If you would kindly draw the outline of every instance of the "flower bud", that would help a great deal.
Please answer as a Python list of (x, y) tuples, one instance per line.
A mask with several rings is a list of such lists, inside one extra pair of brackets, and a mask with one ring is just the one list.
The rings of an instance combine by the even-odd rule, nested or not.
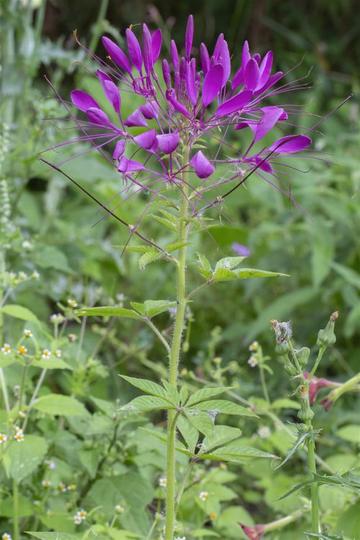
[(295, 351), (296, 356), (299, 363), (302, 368), (306, 367), (310, 354), (310, 349), (307, 347), (303, 347)]
[(336, 343), (336, 338), (334, 330), (335, 326), (335, 322), (339, 315), (337, 311), (331, 315), (329, 320), (325, 328), (319, 331), (317, 341), (317, 345), (321, 347), (327, 347), (332, 345)]

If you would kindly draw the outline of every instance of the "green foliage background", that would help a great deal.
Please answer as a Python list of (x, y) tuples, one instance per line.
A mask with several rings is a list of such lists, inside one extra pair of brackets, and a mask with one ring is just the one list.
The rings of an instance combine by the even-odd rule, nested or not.
[[(292, 320), (297, 344), (311, 345), (333, 311), (340, 310), (336, 344), (320, 367), (321, 375), (342, 382), (359, 372), (360, 306), (360, 206), (359, 118), (360, 12), (357, 0), (309, 1), (160, 1), (154, 2), (110, 0), (105, 18), (98, 19), (100, 1), (48, 1), (43, 21), (38, 21), (35, 12), (1, 1), (2, 60), (0, 109), (3, 120), (11, 125), (2, 176), (7, 183), (12, 211), (1, 231), (8, 272), (40, 273), (40, 280), (23, 280), (12, 290), (8, 302), (28, 308), (37, 318), (4, 316), (4, 340), (15, 345), (25, 326), (31, 328), (43, 347), (49, 346), (51, 329), (48, 317), (66, 305), (67, 297), (75, 298), (80, 306), (172, 298), (174, 272), (162, 261), (139, 269), (138, 254), (121, 250), (129, 235), (57, 173), (39, 162), (39, 152), (74, 134), (64, 130), (64, 110), (43, 78), (45, 73), (65, 100), (73, 85), (99, 93), (91, 77), (92, 66), (71, 38), (75, 28), (82, 42), (104, 55), (97, 38), (105, 31), (121, 40), (125, 26), (148, 20), (181, 41), (188, 12), (196, 16), (197, 40), (212, 44), (223, 30), (236, 59), (246, 37), (257, 51), (274, 50), (278, 67), (286, 71), (297, 65), (288, 80), (309, 74), (310, 89), (288, 99), (301, 106), (294, 130), (313, 125), (321, 114), (326, 116), (313, 133), (316, 159), (297, 158), (279, 183), (282, 193), (255, 177), (220, 209), (221, 222), (194, 236), (193, 252), (201, 246), (213, 265), (220, 258), (233, 255), (231, 244), (238, 241), (251, 249), (250, 266), (287, 273), (288, 279), (226, 283), (202, 291), (192, 305), (188, 329), (189, 347), (183, 354), (184, 381), (192, 390), (200, 379), (236, 387), (238, 395), (268, 410), (261, 418), (262, 427), (269, 427), (270, 435), (263, 439), (256, 424), (230, 420), (258, 450), (285, 456), (292, 443), (293, 403), (269, 407), (264, 404), (257, 371), (248, 365), (250, 342), (258, 340), (269, 357), (272, 374), (266, 374), (271, 398), (292, 398), (288, 380), (275, 356), (269, 320)], [(27, 452), (3, 464), (0, 519), (1, 530), (8, 531), (12, 510), (12, 493), (8, 477), (22, 482), (21, 512), (24, 530), (59, 530), (74, 534), (72, 515), (78, 507), (100, 508), (94, 519), (98, 528), (112, 519), (116, 503), (126, 507), (119, 529), (145, 535), (162, 494), (157, 484), (165, 451), (160, 441), (133, 427), (150, 428), (146, 417), (122, 421), (114, 431), (112, 403), (123, 404), (136, 395), (117, 374), (155, 378), (166, 374), (166, 362), (162, 349), (149, 330), (136, 320), (75, 319), (65, 308), (69, 320), (61, 342), (65, 360), (72, 370), (55, 370), (47, 377), (42, 396), (62, 393), (77, 401), (69, 403), (63, 424), (56, 416), (67, 404), (52, 401), (53, 412), (39, 407), (26, 440)], [(242, 538), (237, 522), (266, 522), (297, 509), (302, 496), (297, 493), (280, 502), (279, 497), (304, 478), (301, 454), (278, 473), (265, 461), (224, 469), (200, 465), (200, 485), (186, 491), (178, 520), (193, 529), (212, 531), (222, 538)], [(357, 392), (343, 397), (329, 413), (316, 405), (320, 455), (331, 470), (342, 473), (359, 467), (359, 396)], [(101, 156), (73, 147), (53, 155), (54, 160), (81, 154), (64, 165), (68, 172), (102, 201), (116, 202), (117, 211), (128, 223), (136, 223), (147, 203), (144, 197), (121, 199), (119, 178)], [(360, 539), (358, 517), (359, 493), (323, 485), (321, 502), (328, 530), (350, 539)], [(75, 481), (77, 490), (65, 496), (45, 495), (40, 481), (49, 478), (54, 486)], [(268, 538), (303, 538), (304, 522)], [(15, 363), (5, 368), (10, 387), (19, 383), (22, 366)], [(148, 236), (157, 237), (162, 229), (149, 215), (141, 223)], [(32, 453), (35, 457), (18, 478), (15, 464)], [(157, 319), (162, 330), (171, 335), (170, 317), (162, 312)], [(55, 473), (44, 466), (45, 453), (58, 463)], [(30, 396), (38, 375), (33, 367), (26, 388)], [(11, 43), (4, 38), (11, 27), (17, 54), (11, 54)], [(212, 493), (208, 503), (199, 502), (198, 491)], [(158, 430), (163, 426), (161, 413), (152, 417)], [(124, 107), (133, 108), (132, 96), (124, 96)], [(335, 109), (351, 92), (354, 96), (339, 110)], [(65, 339), (68, 333), (79, 336), (74, 344)], [(193, 285), (202, 283), (193, 268)], [(114, 540), (133, 537), (119, 532)], [(115, 534), (100, 528), (98, 534)], [(280, 427), (273, 415), (285, 422)], [(213, 511), (218, 517), (209, 525)]]

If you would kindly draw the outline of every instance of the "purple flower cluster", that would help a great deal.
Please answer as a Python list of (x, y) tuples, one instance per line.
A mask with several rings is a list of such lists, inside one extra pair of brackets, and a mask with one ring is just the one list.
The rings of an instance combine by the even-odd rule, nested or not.
[[(185, 180), (194, 193), (199, 192), (192, 184), (198, 177), (210, 189), (216, 185), (242, 178), (248, 170), (256, 169), (259, 174), (275, 174), (272, 162), (280, 155), (299, 153), (310, 145), (311, 139), (305, 135), (288, 135), (258, 150), (254, 148), (277, 124), (287, 121), (288, 115), (284, 107), (263, 104), (269, 97), (284, 93), (292, 88), (289, 84), (278, 85), (285, 74), (273, 71), (273, 54), (270, 50), (262, 58), (258, 53), (252, 54), (247, 41), (243, 44), (240, 66), (232, 77), (231, 60), (228, 46), (223, 34), (219, 35), (212, 54), (202, 42), (199, 49), (199, 60), (193, 55), (194, 20), (190, 14), (187, 22), (184, 50), (180, 53), (175, 42), (171, 41), (169, 58), (161, 61), (162, 35), (159, 29), (151, 32), (145, 23), (142, 27), (141, 44), (131, 28), (126, 29), (127, 53), (105, 35), (102, 40), (109, 62), (102, 62), (97, 77), (113, 113), (107, 114), (92, 96), (80, 89), (71, 92), (72, 104), (86, 116), (86, 120), (78, 123), (84, 135), (83, 139), (89, 140), (99, 149), (110, 147), (114, 164), (121, 175), (141, 188), (147, 189), (159, 182), (181, 186)], [(130, 91), (143, 99), (143, 103), (124, 118), (122, 112), (120, 88), (121, 92)], [(244, 151), (234, 151), (229, 141), (232, 131), (250, 130), (250, 143)], [(228, 177), (212, 179), (216, 168), (227, 164)], [(211, 149), (205, 138), (208, 133), (219, 145), (211, 157)]]

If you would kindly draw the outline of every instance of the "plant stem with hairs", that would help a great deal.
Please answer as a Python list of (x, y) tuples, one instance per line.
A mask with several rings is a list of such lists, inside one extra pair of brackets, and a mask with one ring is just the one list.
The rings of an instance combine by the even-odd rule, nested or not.
[[(189, 230), (188, 216), (189, 204), (185, 181), (179, 213), (178, 222), (178, 241), (180, 242), (179, 255), (177, 266), (177, 297), (176, 295), (177, 306), (174, 331), (169, 357), (169, 376), (168, 381), (170, 385), (176, 388), (178, 376), (178, 368), (180, 356), (182, 339), (185, 323), (186, 301), (186, 268), (187, 248), (186, 244)], [(166, 499), (166, 515), (165, 540), (173, 540), (174, 527), (175, 521), (176, 489), (176, 411), (170, 410), (168, 414), (167, 435), (167, 461), (166, 476), (167, 480)], [(188, 151), (185, 151), (184, 162), (188, 163)]]

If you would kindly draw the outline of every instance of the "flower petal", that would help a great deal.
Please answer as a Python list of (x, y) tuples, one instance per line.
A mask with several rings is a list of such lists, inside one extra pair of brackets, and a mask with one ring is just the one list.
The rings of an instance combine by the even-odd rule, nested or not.
[(147, 123), (145, 118), (140, 109), (136, 109), (133, 113), (129, 115), (124, 124), (125, 125), (129, 127), (147, 127)]
[(143, 54), (145, 70), (148, 75), (151, 71), (154, 63), (152, 45), (152, 37), (150, 32), (146, 24), (143, 24)]
[(223, 76), (224, 72), (223, 67), (219, 64), (218, 64), (211, 67), (205, 76), (202, 91), (202, 98), (203, 106), (206, 107), (216, 98), (220, 91), (222, 87)]
[(241, 84), (243, 84), (244, 80), (244, 76), (245, 68), (247, 64), (251, 57), (249, 47), (248, 41), (245, 41), (243, 45), (242, 52), (242, 59), (240, 68), (238, 70), (235, 74), (232, 81), (232, 85), (231, 85), (233, 90), (239, 86)]
[(145, 132), (135, 137), (134, 138), (134, 142), (140, 146), (142, 148), (147, 150), (151, 148), (152, 147), (156, 137), (156, 133), (155, 129), (151, 129), (151, 130)]
[(90, 107), (90, 108), (86, 110), (86, 114), (90, 122), (97, 125), (109, 127), (113, 129), (116, 128), (111, 122), (106, 114), (100, 108), (96, 107)]
[(139, 72), (141, 71), (143, 61), (142, 56), (140, 45), (138, 40), (133, 31), (129, 28), (126, 28), (126, 35), (128, 50), (131, 61)]
[(219, 107), (216, 112), (216, 117), (221, 117), (229, 115), (239, 111), (251, 101), (253, 94), (254, 93), (250, 91), (246, 90), (239, 93), (223, 103)]
[(114, 109), (117, 113), (120, 113), (121, 102), (120, 97), (119, 89), (109, 76), (100, 70), (97, 70), (96, 74), (102, 86), (105, 95), (107, 99), (111, 104)]
[(102, 43), (107, 52), (113, 61), (124, 71), (131, 73), (131, 65), (126, 55), (119, 46), (110, 39), (103, 35), (102, 39)]
[(71, 100), (74, 106), (78, 109), (84, 112), (90, 108), (99, 108), (99, 105), (91, 95), (84, 91), (76, 89), (71, 92)]
[(257, 88), (259, 81), (260, 74), (259, 71), (259, 67), (255, 59), (251, 58), (247, 64), (245, 69), (244, 76), (245, 85), (248, 90), (254, 90)]
[(124, 140), (120, 140), (116, 143), (112, 156), (114, 160), (118, 160), (123, 154), (124, 153), (126, 144)]
[(173, 66), (175, 71), (178, 71), (179, 67), (179, 56), (176, 44), (174, 40), (171, 40), (170, 47), (170, 53), (172, 61)]
[(134, 172), (142, 170), (145, 168), (143, 164), (139, 162), (134, 160), (130, 160), (124, 156), (122, 156), (119, 162), (118, 169), (119, 172), (124, 173)]
[(273, 55), (272, 51), (268, 51), (264, 57), (260, 65), (259, 70), (259, 80), (258, 87), (261, 88), (266, 84), (270, 77), (272, 68), (273, 60)]
[(139, 109), (143, 115), (146, 119), (149, 119), (158, 118), (159, 108), (158, 104), (154, 101), (150, 101), (140, 107)]
[(162, 153), (168, 154), (172, 153), (177, 147), (180, 141), (180, 139), (179, 135), (176, 131), (175, 133), (171, 133), (167, 134), (159, 135), (156, 136), (156, 140), (158, 144), (158, 147)]
[(192, 105), (195, 106), (197, 102), (198, 91), (197, 91), (194, 74), (193, 66), (193, 62), (191, 61), (186, 63), (186, 86), (188, 97)]
[(152, 49), (153, 63), (155, 63), (158, 59), (160, 55), (161, 51), (162, 43), (162, 33), (160, 29), (158, 29), (153, 32), (152, 37)]
[(209, 71), (210, 67), (210, 58), (208, 50), (205, 44), (201, 42), (200, 49), (200, 58), (202, 70), (205, 76), (208, 71)]
[(223, 34), (220, 34), (216, 43), (214, 51), (214, 58), (216, 63), (221, 64), (223, 70), (222, 87), (225, 86), (229, 78), (231, 71), (231, 63), (229, 50), (227, 42), (224, 38)]
[(290, 154), (299, 152), (305, 150), (312, 142), (311, 138), (305, 135), (290, 135), (279, 139), (268, 148), (269, 151), (272, 151), (277, 154)]
[(284, 112), (284, 109), (274, 106), (269, 106), (261, 109), (263, 114), (261, 119), (256, 126), (255, 133), (254, 142), (256, 142), (263, 138), (276, 124), (281, 118)]
[(190, 161), (191, 166), (194, 168), (195, 172), (199, 178), (203, 179), (208, 177), (213, 174), (215, 168), (201, 151), (199, 150), (192, 158)]
[(193, 15), (189, 15), (187, 22), (186, 30), (185, 35), (185, 50), (186, 58), (189, 59), (191, 54), (194, 32), (194, 22)]

